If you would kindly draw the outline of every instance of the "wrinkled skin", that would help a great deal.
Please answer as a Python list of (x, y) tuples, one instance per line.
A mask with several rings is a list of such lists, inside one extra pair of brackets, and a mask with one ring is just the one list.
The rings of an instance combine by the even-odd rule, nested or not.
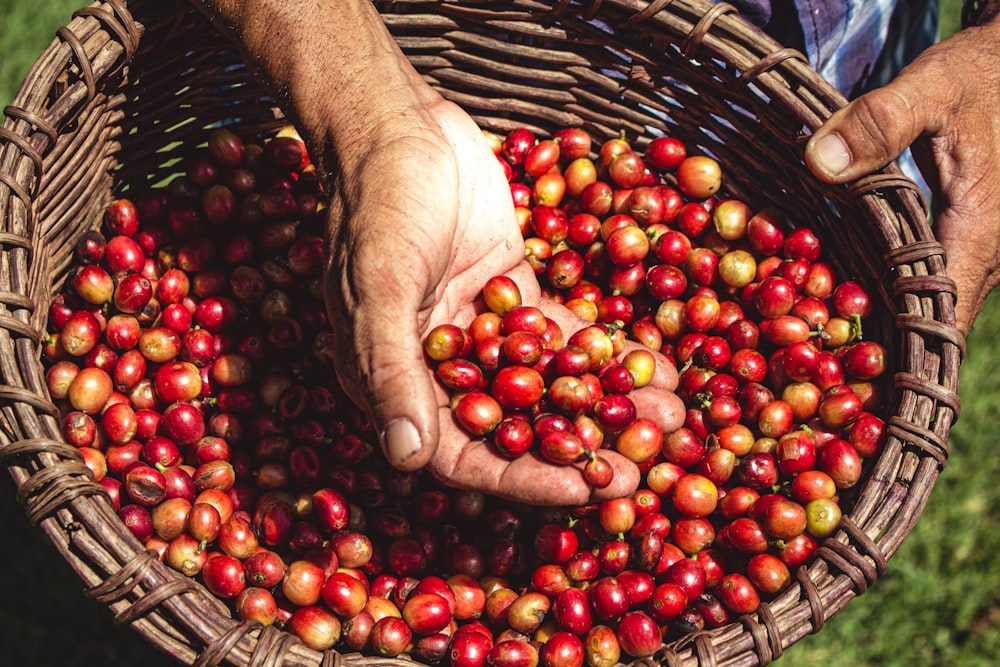
[(1000, 22), (994, 20), (984, 27), (967, 29), (927, 49), (892, 82), (857, 99), (833, 115), (813, 136), (806, 149), (807, 162), (817, 176), (828, 182), (848, 182), (886, 164), (912, 144), (913, 155), (933, 192), (934, 232), (946, 250), (949, 276), (955, 280), (957, 288), (956, 318), (959, 331), (967, 335), (989, 292), (1000, 282), (1000, 119), (995, 110), (1000, 107)]
[[(594, 499), (630, 494), (640, 482), (637, 466), (612, 452), (606, 453), (616, 472), (612, 485), (592, 495), (579, 466), (558, 467), (528, 455), (511, 462), (494, 454), (483, 441), (469, 439), (451, 417), (446, 393), (438, 386), (422, 355), (422, 338), (436, 325), (447, 322), (466, 324), (475, 316), (473, 303), (490, 276), (508, 273), (520, 286), (524, 303), (541, 307), (561, 325), (566, 336), (584, 324), (565, 308), (541, 299), (535, 276), (527, 264), (507, 182), (481, 131), (470, 117), (429, 87), (403, 56), (369, 0), (342, 0), (336, 3), (304, 4), (292, 12), (279, 0), (203, 0), (204, 12), (235, 39), (261, 82), (273, 92), (306, 141), (313, 160), (327, 176), (332, 197), (328, 222), (328, 263), (325, 278), (327, 305), (339, 349), (335, 367), (342, 386), (372, 417), (390, 464), (407, 471), (425, 467), (447, 484), (541, 505), (581, 504)], [(657, 421), (666, 432), (678, 428), (684, 419), (684, 405), (673, 393), (678, 378), (672, 364), (661, 358), (655, 381), (635, 393), (640, 413)]]
[[(552, 466), (530, 455), (512, 462), (497, 456), (481, 441), (470, 441), (451, 418), (447, 395), (433, 380), (422, 357), (422, 339), (433, 326), (447, 322), (468, 324), (476, 314), (473, 304), (489, 276), (507, 273), (519, 284), (525, 304), (538, 305), (568, 333), (583, 325), (566, 309), (541, 299), (535, 276), (524, 259), (524, 248), (505, 178), (480, 129), (460, 109), (443, 100), (425, 110), (427, 128), (408, 122), (406, 134), (368, 151), (360, 171), (338, 177), (331, 223), (331, 253), (326, 292), (337, 335), (344, 345), (337, 367), (343, 385), (374, 415), (379, 426), (388, 430), (387, 453), (395, 465), (408, 470), (428, 465), (433, 474), (453, 484), (541, 504), (586, 501), (591, 495), (578, 470)], [(671, 431), (683, 420), (683, 407), (672, 393), (677, 378), (668, 361), (660, 359), (662, 371), (655, 386), (645, 389), (645, 412)], [(607, 456), (616, 467), (615, 481), (601, 495), (614, 496), (632, 492), (639, 481), (636, 467), (609, 452)], [(415, 444), (407, 422), (415, 426), (421, 446)]]

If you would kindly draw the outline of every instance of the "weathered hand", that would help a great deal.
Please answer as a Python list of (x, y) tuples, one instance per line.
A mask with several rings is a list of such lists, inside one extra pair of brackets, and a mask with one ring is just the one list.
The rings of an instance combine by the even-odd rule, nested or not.
[[(497, 161), (476, 124), (458, 108), (442, 99), (429, 106), (425, 98), (420, 107), (401, 114), (407, 122), (384, 127), (359, 160), (346, 161), (354, 168), (337, 176), (330, 220), (330, 260), (326, 283), (328, 307), (340, 345), (337, 366), (339, 378), (353, 399), (372, 414), (390, 462), (401, 469), (425, 467), (447, 483), (537, 504), (579, 504), (591, 500), (591, 491), (577, 468), (554, 466), (530, 455), (512, 462), (494, 453), (483, 441), (473, 440), (454, 423), (446, 394), (434, 380), (422, 356), (422, 339), (432, 327), (445, 322), (468, 324), (476, 314), (472, 305), (489, 277), (506, 273), (518, 282), (525, 303), (540, 306), (569, 333), (584, 324), (563, 307), (542, 300), (536, 278), (525, 261), (523, 241), (515, 220), (509, 188)], [(676, 371), (662, 358), (656, 382), (636, 393), (638, 406), (667, 430), (674, 430), (683, 421), (684, 407), (671, 391), (676, 384)], [(639, 482), (637, 466), (612, 452), (605, 453), (617, 470), (613, 484), (600, 492), (601, 498), (631, 493)]]
[(986, 26), (967, 29), (926, 50), (891, 83), (857, 99), (833, 115), (813, 136), (806, 149), (806, 161), (818, 177), (829, 182), (847, 182), (885, 165), (910, 145), (923, 174), (934, 191), (934, 233), (945, 247), (949, 274), (957, 283), (957, 327), (966, 335), (990, 291), (1000, 282), (1000, 117), (994, 112), (1000, 105), (1000, 20)]
[[(537, 282), (524, 258), (524, 248), (507, 182), (482, 133), (471, 118), (430, 88), (406, 59), (369, 0), (301, 4), (293, 13), (280, 0), (199, 0), (206, 14), (241, 46), (247, 62), (304, 136), (312, 159), (328, 177), (332, 196), (328, 229), (329, 254), (325, 282), (327, 304), (339, 349), (336, 365), (339, 379), (352, 398), (372, 416), (390, 463), (407, 471), (425, 466), (447, 483), (537, 504), (581, 504), (591, 499), (579, 469), (552, 466), (530, 456), (509, 463), (460, 431), (450, 414), (445, 393), (436, 383), (422, 356), (422, 339), (431, 328), (443, 322), (468, 323), (473, 318), (473, 302), (490, 276), (508, 273), (519, 282), (525, 303), (542, 305)], [(682, 402), (672, 393), (677, 381), (675, 369), (664, 359), (655, 382), (636, 392), (637, 404), (667, 432), (678, 428), (685, 417)], [(618, 474), (602, 496), (628, 494), (638, 485), (637, 466), (609, 452)], [(583, 324), (564, 308), (547, 303), (544, 310), (569, 333)]]

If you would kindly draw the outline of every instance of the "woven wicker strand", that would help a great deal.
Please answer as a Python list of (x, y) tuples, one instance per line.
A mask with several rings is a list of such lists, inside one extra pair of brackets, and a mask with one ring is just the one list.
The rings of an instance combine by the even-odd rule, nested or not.
[[(795, 584), (757, 611), (724, 627), (686, 637), (636, 665), (677, 667), (768, 664), (876, 583), (917, 520), (949, 455), (948, 434), (961, 409), (956, 390), (965, 341), (954, 327), (955, 287), (946, 274), (944, 251), (932, 235), (920, 190), (892, 165), (847, 187), (826, 186), (812, 179), (801, 160), (804, 141), (845, 100), (809, 67), (803, 54), (782, 47), (741, 19), (731, 5), (700, 0), (451, 0), (377, 0), (388, 29), (424, 78), (486, 128), (500, 133), (524, 125), (544, 135), (568, 125), (585, 127), (598, 141), (624, 133), (640, 148), (657, 135), (673, 135), (726, 166), (725, 192), (758, 208), (774, 206), (819, 232), (840, 275), (861, 280), (876, 290), (880, 306), (865, 334), (887, 343), (892, 364), (887, 444), (870, 466), (838, 533), (824, 542), (815, 561), (795, 572)], [(170, 164), (190, 153), (210, 125), (235, 123), (242, 134), (265, 135), (283, 124), (280, 113), (248, 74), (238, 55), (187, 2), (103, 0), (80, 9), (33, 65), (0, 126), (0, 309), (0, 456), (18, 487), (17, 500), (79, 576), (89, 594), (108, 607), (113, 617), (183, 664), (257, 666), (413, 665), (409, 662), (312, 651), (284, 632), (235, 619), (203, 586), (166, 567), (136, 542), (87, 472), (78, 451), (61, 441), (56, 407), (48, 395), (39, 356), (49, 302), (66, 279), (73, 246), (114, 197), (138, 191), (170, 174)]]

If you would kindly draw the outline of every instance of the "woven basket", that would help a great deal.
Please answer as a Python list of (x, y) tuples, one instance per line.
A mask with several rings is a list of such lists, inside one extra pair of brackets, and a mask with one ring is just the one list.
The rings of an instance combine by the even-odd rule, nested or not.
[[(544, 134), (564, 126), (583, 126), (599, 141), (624, 131), (637, 146), (664, 132), (720, 159), (726, 170), (725, 189), (757, 209), (775, 205), (819, 233), (840, 276), (858, 279), (877, 291), (877, 314), (865, 332), (889, 346), (891, 389), (887, 445), (868, 473), (840, 531), (823, 543), (813, 563), (797, 570), (794, 585), (753, 615), (662, 649), (651, 662), (667, 665), (766, 665), (797, 640), (822, 628), (826, 620), (876, 581), (917, 520), (948, 455), (948, 432), (960, 410), (956, 391), (964, 341), (954, 328), (954, 285), (945, 275), (944, 252), (931, 233), (918, 189), (892, 166), (843, 188), (824, 185), (811, 178), (801, 159), (804, 140), (843, 100), (795, 51), (782, 48), (741, 19), (731, 6), (699, 0), (389, 1), (377, 2), (395, 38), (429, 82), (468, 111), (481, 126), (502, 132), (524, 124)], [(18, 487), (17, 500), (80, 577), (89, 594), (153, 645), (188, 665), (285, 665), (396, 662), (308, 649), (289, 633), (239, 621), (201, 585), (169, 569), (133, 539), (71, 445), (61, 442), (59, 424), (39, 360), (48, 303), (67, 276), (74, 244), (113, 198), (171, 174), (171, 164), (189, 153), (211, 123), (238, 122), (241, 133), (269, 132), (281, 123), (267, 96), (251, 79), (237, 54), (187, 2), (107, 0), (79, 10), (38, 59), (6, 113), (0, 136), (0, 382), (0, 455)]]

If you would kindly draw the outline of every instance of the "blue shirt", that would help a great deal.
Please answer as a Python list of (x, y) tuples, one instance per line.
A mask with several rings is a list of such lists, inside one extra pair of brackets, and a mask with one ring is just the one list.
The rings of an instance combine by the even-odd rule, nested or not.
[[(847, 98), (851, 99), (891, 81), (901, 69), (938, 39), (938, 0), (727, 0), (737, 7), (744, 18), (761, 28), (784, 46), (798, 49), (806, 54), (812, 67)], [(926, 182), (917, 168), (910, 151), (906, 150), (896, 161), (903, 172), (916, 182), (928, 199), (931, 194)]]
[(937, 39), (938, 6), (936, 0), (729, 0), (746, 19), (765, 30), (783, 45), (799, 49), (806, 54), (813, 68), (847, 97), (852, 98), (874, 87), (885, 84), (907, 63)]

